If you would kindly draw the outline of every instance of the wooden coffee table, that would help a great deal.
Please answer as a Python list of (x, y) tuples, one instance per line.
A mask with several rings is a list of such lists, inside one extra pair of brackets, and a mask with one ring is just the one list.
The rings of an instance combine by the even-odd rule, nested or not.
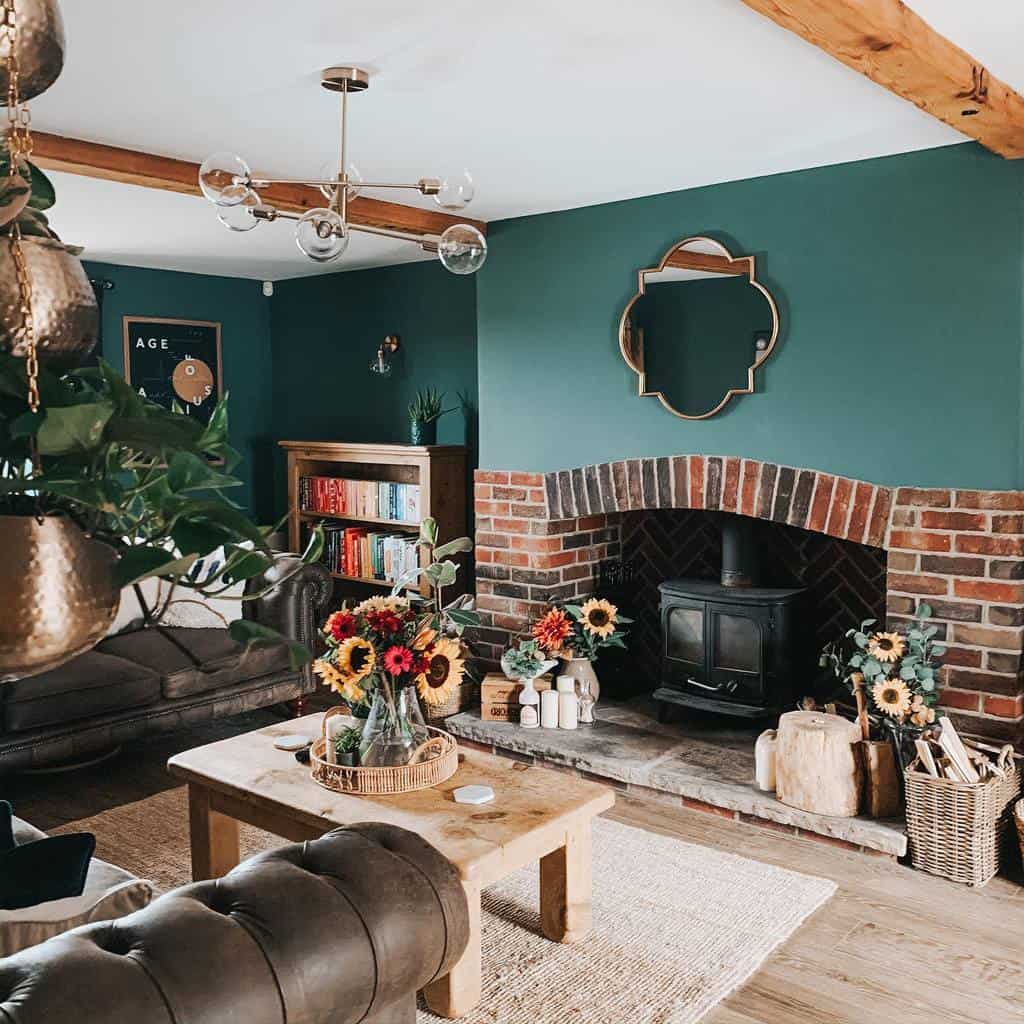
[[(194, 880), (218, 877), (239, 863), (238, 822), (245, 822), (293, 841), (306, 841), (339, 826), (369, 821), (387, 822), (421, 834), (452, 862), (460, 873), (470, 911), (470, 942), (464, 954), (448, 975), (428, 985), (424, 996), (432, 1011), (446, 1017), (463, 1016), (479, 1002), (481, 989), (481, 890), (527, 865), (540, 861), (540, 919), (544, 935), (556, 942), (574, 942), (587, 934), (591, 926), (591, 820), (614, 805), (614, 792), (606, 786), (472, 750), (460, 751), (461, 766), (453, 778), (436, 788), (393, 796), (348, 796), (319, 787), (291, 753), (274, 749), (273, 738), (288, 733), (318, 734), (321, 715), (316, 714), (179, 753), (167, 762), (171, 774), (188, 781), (192, 868)], [(455, 804), (451, 791), (469, 784), (491, 785), (496, 800), (484, 805)]]

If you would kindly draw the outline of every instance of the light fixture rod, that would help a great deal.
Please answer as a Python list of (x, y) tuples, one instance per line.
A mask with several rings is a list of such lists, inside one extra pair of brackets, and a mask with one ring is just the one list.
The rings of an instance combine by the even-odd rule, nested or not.
[(369, 227), (361, 225), (349, 225), (349, 230), (353, 232), (359, 232), (407, 241), (411, 241), (423, 245), (433, 245), (435, 249), (426, 251), (436, 251), (437, 239), (433, 236), (426, 236), (395, 230)]
[(347, 200), (348, 196), (347, 159), (347, 112), (348, 80), (344, 79), (341, 84), (340, 162), (333, 203), (343, 222), (347, 222)]
[[(291, 185), (304, 186), (312, 188), (326, 187), (335, 188), (339, 184), (337, 179), (314, 180), (306, 179), (284, 179), (250, 178), (238, 182), (254, 189), (260, 190), (275, 186), (286, 186)], [(411, 183), (363, 182), (358, 186), (362, 188), (385, 189), (389, 188), (398, 189), (410, 189), (418, 191), (423, 191), (420, 182)]]

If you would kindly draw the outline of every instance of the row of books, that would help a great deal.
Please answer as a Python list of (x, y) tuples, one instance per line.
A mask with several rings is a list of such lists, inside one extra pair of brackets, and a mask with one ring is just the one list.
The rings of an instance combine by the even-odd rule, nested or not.
[(317, 476), (299, 478), (299, 508), (309, 512), (416, 523), (420, 521), (420, 485), (378, 481), (370, 481)]
[(377, 579), (393, 583), (405, 573), (418, 567), (418, 552), (415, 535), (371, 532), (364, 528), (346, 528), (339, 525), (328, 525), (324, 527), (325, 543), (324, 562), (329, 570), (349, 576)]

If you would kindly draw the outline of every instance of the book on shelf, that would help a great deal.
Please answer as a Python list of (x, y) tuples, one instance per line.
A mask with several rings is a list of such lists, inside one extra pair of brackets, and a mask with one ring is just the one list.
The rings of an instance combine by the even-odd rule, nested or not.
[(330, 571), (344, 575), (393, 583), (407, 572), (419, 566), (419, 553), (415, 537), (405, 533), (391, 533), (369, 530), (364, 527), (346, 527), (328, 524), (324, 526), (325, 544), (323, 562)]
[(299, 507), (301, 511), (359, 518), (370, 518), (417, 524), (421, 517), (420, 485), (380, 481), (371, 481), (319, 476), (307, 476), (299, 479)]

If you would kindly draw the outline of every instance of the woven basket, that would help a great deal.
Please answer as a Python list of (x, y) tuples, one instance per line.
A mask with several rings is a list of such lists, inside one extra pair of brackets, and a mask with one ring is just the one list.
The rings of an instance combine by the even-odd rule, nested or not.
[(310, 751), (310, 766), (313, 780), (323, 787), (336, 792), (361, 795), (390, 795), (404, 793), (436, 786), (454, 775), (458, 767), (458, 749), (455, 740), (448, 734), (438, 729), (427, 727), (432, 737), (416, 751), (409, 765), (390, 767), (352, 767), (329, 763), (325, 757), (327, 745), (326, 722), (334, 713), (343, 713), (341, 708), (333, 708), (324, 714), (322, 727), (323, 735), (314, 742)]
[(937, 778), (917, 769), (919, 762), (915, 761), (905, 772), (908, 838), (912, 863), (915, 868), (972, 886), (983, 886), (998, 872), (1010, 822), (1012, 805), (1021, 792), (1021, 779), (1019, 770), (1011, 759), (1002, 759), (1007, 778), (991, 777), (983, 782), (970, 784)]
[(427, 722), (438, 722), (457, 714), (479, 703), (479, 684), (472, 680), (463, 681), (443, 704), (432, 705), (423, 699), (419, 702)]

